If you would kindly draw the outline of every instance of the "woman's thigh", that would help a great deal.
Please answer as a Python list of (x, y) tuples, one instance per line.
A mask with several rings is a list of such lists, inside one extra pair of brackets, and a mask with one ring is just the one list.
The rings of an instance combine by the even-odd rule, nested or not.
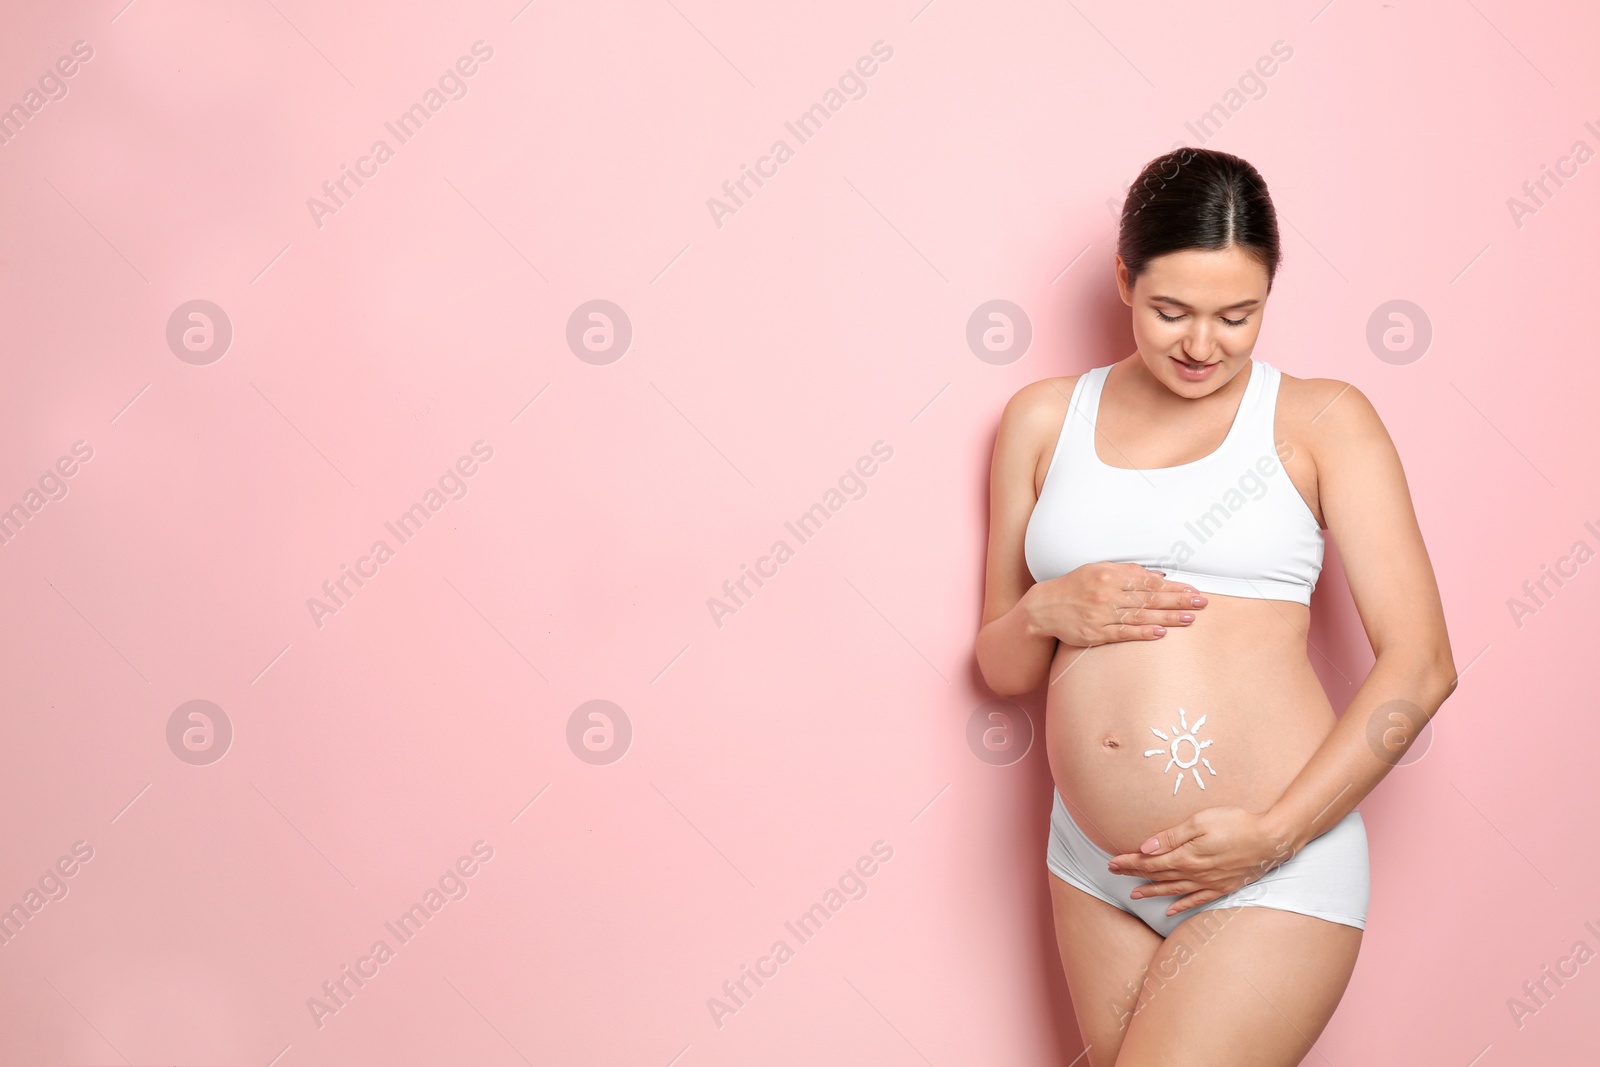
[(1137, 1004), (1141, 983), (1155, 953), (1162, 947), (1163, 939), (1140, 919), (1072, 885), (1048, 872), (1057, 941), (1080, 1035), (1086, 1044), (1088, 1067), (1112, 1067)]
[(1192, 1067), (1294, 1067), (1302, 1062), (1332, 1016), (1353, 972), (1363, 933), (1361, 929), (1301, 914), (1265, 907), (1251, 906), (1205, 910), (1180, 924), (1151, 959), (1138, 1004), (1126, 1030), (1115, 1067), (1153, 1067), (1179, 1063)]

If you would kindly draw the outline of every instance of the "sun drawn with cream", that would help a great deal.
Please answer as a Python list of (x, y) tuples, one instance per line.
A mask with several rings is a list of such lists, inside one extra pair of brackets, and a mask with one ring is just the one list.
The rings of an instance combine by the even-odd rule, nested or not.
[[(1201, 763), (1211, 775), (1216, 776), (1217, 772), (1208, 760), (1201, 755), (1203, 749), (1215, 743), (1211, 740), (1199, 741), (1196, 736), (1208, 717), (1203, 714), (1192, 727), (1187, 724), (1185, 708), (1179, 707), (1180, 725), (1174, 728), (1172, 737), (1151, 726), (1152, 733), (1169, 743), (1169, 747), (1146, 750), (1144, 756), (1167, 754), (1171, 757), (1163, 768), (1162, 773), (1176, 766), (1177, 777), (1173, 792), (1175, 796), (1184, 779), (1184, 771), (1189, 770), (1202, 791), (1206, 786), (1195, 765)], [(1189, 746), (1188, 760), (1180, 759), (1180, 748), (1183, 744)]]

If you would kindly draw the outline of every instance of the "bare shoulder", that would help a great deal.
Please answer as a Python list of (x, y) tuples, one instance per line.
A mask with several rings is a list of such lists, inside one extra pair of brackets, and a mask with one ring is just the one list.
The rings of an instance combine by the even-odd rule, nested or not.
[(1079, 376), (1073, 375), (1042, 379), (1023, 386), (1009, 399), (1002, 415), (1001, 431), (1025, 437), (1048, 430), (1052, 435), (1058, 430), (1070, 403), (1071, 396)]
[(1034, 490), (1028, 501), (1036, 497), (1048, 456), (1052, 454), (1067, 413), (1078, 375), (1041, 379), (1017, 390), (1006, 404), (995, 439), (993, 466), (997, 481), (1015, 479), (1016, 493), (1022, 494), (1024, 485)]
[(1377, 411), (1367, 396), (1351, 383), (1331, 378), (1299, 378), (1280, 372), (1279, 410), (1286, 427), (1294, 437), (1307, 443), (1319, 457), (1332, 455), (1344, 447), (1388, 440), (1388, 436)]

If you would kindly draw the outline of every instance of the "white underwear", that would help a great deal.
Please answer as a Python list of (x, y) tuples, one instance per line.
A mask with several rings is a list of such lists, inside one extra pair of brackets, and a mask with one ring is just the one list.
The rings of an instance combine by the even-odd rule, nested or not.
[(1302, 848), (1297, 854), (1237, 891), (1170, 916), (1165, 912), (1180, 896), (1129, 897), (1130, 891), (1151, 881), (1147, 877), (1112, 873), (1106, 867), (1112, 857), (1083, 834), (1056, 791), (1046, 861), (1051, 873), (1072, 885), (1140, 919), (1164, 939), (1185, 919), (1211, 908), (1258, 906), (1299, 913), (1363, 929), (1369, 901), (1368, 847), (1364, 823), (1358, 809)]

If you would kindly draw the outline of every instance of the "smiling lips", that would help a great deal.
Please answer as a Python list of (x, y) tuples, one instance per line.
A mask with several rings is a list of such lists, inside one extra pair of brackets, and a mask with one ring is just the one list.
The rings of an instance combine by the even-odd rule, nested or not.
[(1199, 382), (1208, 380), (1221, 361), (1219, 360), (1208, 363), (1195, 363), (1176, 357), (1168, 357), (1179, 366), (1182, 379), (1191, 382)]

